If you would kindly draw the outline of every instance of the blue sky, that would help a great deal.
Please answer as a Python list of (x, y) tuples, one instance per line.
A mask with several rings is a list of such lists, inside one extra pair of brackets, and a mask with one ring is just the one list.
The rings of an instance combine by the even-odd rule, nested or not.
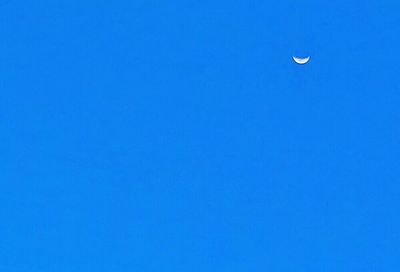
[[(398, 1), (311, 1), (162, 1), (146, 0), (134, 1), (0, 0), (0, 270), (10, 272), (85, 271), (259, 271), (333, 272), (342, 271), (399, 271), (400, 235), (399, 203), (400, 109), (399, 57), (400, 22)], [(292, 55), (311, 55), (311, 62), (301, 66), (293, 62)]]

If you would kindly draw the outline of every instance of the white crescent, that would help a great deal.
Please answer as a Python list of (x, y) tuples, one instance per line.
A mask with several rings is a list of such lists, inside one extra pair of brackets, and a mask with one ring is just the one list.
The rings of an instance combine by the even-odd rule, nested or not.
[(305, 64), (310, 60), (310, 56), (304, 58), (293, 56), (293, 60), (298, 64)]

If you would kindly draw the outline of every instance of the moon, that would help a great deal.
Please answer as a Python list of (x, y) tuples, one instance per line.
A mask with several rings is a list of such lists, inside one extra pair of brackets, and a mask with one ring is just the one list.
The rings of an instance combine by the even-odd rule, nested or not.
[(304, 58), (300, 57), (293, 56), (293, 60), (298, 64), (302, 64), (301, 65), (305, 64), (310, 60), (310, 56)]

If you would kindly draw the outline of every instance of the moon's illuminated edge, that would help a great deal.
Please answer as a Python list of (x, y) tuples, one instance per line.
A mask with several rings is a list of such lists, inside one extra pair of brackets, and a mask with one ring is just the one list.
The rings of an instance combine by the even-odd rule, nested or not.
[(293, 55), (293, 59), (296, 63), (301, 64), (306, 64), (310, 59), (310, 57), (302, 58), (294, 56)]

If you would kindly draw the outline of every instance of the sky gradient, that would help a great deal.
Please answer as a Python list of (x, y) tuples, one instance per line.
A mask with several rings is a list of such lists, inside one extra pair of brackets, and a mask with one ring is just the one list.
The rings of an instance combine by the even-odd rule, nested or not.
[[(400, 54), (400, 21), (398, 1), (311, 1), (227, 1), (195, 0), (159, 1), (150, 0), (122, 1), (60, 0), (0, 1), (0, 270), (10, 272), (134, 271), (281, 272), (398, 271), (400, 264), (400, 183)], [(309, 64), (299, 66), (292, 61), (292, 55), (311, 56)]]

